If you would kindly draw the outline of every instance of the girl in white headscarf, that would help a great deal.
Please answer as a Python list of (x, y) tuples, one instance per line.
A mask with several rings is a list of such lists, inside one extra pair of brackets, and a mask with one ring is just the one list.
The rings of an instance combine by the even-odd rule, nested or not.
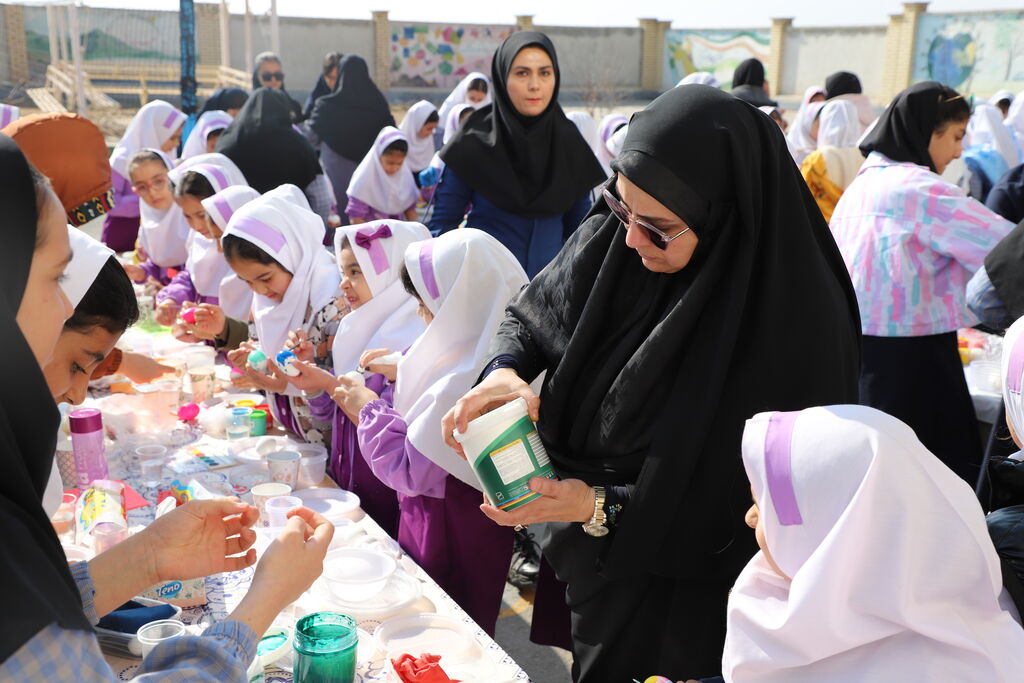
[[(456, 134), (465, 120), (474, 110), (472, 106), (467, 104), (459, 104), (450, 109), (444, 123), (442, 144), (447, 144)], [(433, 191), (445, 167), (445, 163), (441, 158), (439, 153), (435, 153), (430, 164), (429, 169), (426, 173), (420, 175), (420, 182), (424, 199), (429, 202)]]
[(685, 76), (678, 82), (676, 87), (689, 84), (701, 84), (716, 88), (720, 88), (720, 82), (712, 73), (703, 71), (695, 71)]
[(409, 140), (401, 131), (391, 125), (381, 130), (371, 148), (355, 170), (347, 190), (348, 202), (345, 212), (353, 224), (382, 219), (401, 219), (412, 220), (416, 218), (416, 208), (419, 192), (408, 165)]
[(810, 97), (803, 102), (788, 129), (787, 140), (795, 161), (799, 167), (805, 158), (811, 154), (817, 147), (815, 124), (818, 116), (825, 104), (824, 100), (814, 99), (819, 95), (824, 96), (819, 90), (812, 92), (813, 86), (805, 94), (805, 98)]
[(124, 135), (111, 154), (109, 161), (111, 167), (115, 206), (106, 216), (101, 240), (117, 252), (133, 250), (138, 235), (139, 213), (138, 200), (132, 191), (128, 165), (135, 153), (144, 148), (156, 148), (173, 155), (180, 143), (181, 130), (186, 120), (186, 115), (165, 101), (156, 100), (141, 107), (126, 130)]
[(973, 490), (921, 445), (911, 428), (884, 413), (863, 406), (834, 406), (789, 413), (762, 413), (747, 422), (741, 453), (755, 503), (746, 516), (761, 548), (740, 575), (730, 595), (723, 673), (728, 683), (828, 683), (931, 681), (1017, 681), (1024, 666), (1024, 631), (999, 604), (1002, 587), (1000, 563)]
[[(990, 147), (996, 151), (1005, 163), (1007, 169), (1015, 167), (1021, 163), (1021, 152), (1016, 140), (1010, 128), (1004, 124), (1002, 114), (998, 108), (986, 103), (979, 103), (975, 107), (969, 122), (967, 132), (970, 149), (976, 147)], [(990, 179), (994, 183), (999, 177), (994, 177)]]
[(1010, 105), (1008, 112), (1004, 121), (1005, 125), (1016, 133), (1019, 139), (1024, 139), (1024, 90), (1015, 97)]
[[(472, 72), (465, 77), (451, 92), (442, 104), (439, 110), (439, 119), (443, 127), (447, 125), (448, 115), (452, 108), (458, 105), (467, 105), (476, 110), (492, 102), (491, 88), (492, 86), (490, 77), (480, 72)], [(442, 135), (447, 128), (439, 128), (437, 133)]]
[(848, 100), (834, 99), (825, 103), (818, 117), (817, 136), (817, 149), (806, 157), (801, 166), (801, 173), (825, 218), (829, 221), (837, 203), (845, 190), (857, 175), (865, 159), (856, 144), (863, 133), (856, 106)]
[(170, 172), (169, 176), (175, 187), (174, 196), (190, 229), (186, 242), (187, 254), (185, 263), (169, 284), (156, 294), (156, 321), (166, 325), (173, 325), (184, 303), (218, 303), (220, 282), (232, 273), (221, 253), (206, 212), (201, 201), (231, 186), (247, 186), (245, 178), (236, 165), (224, 154), (210, 153), (190, 158)]
[(435, 153), (435, 148), (433, 135), (440, 122), (437, 107), (425, 100), (421, 100), (413, 105), (408, 111), (399, 128), (405, 136), (409, 147), (406, 160), (410, 170), (416, 174), (428, 167)]
[[(430, 238), (429, 230), (418, 222), (376, 221), (339, 229), (335, 235), (335, 254), (342, 278), (341, 291), (351, 311), (342, 319), (334, 338), (332, 349), (334, 369), (339, 376), (359, 372), (369, 390), (380, 394), (388, 381), (395, 381), (396, 364), (378, 365), (374, 360), (392, 350), (402, 352), (409, 348), (426, 328), (417, 314), (417, 302), (404, 288), (400, 279), (405, 250), (410, 244)], [(355, 492), (360, 498), (367, 513), (392, 537), (398, 536), (398, 501), (395, 491), (379, 480), (361, 455), (357, 438), (358, 414), (347, 415), (332, 399), (332, 393), (338, 382), (334, 375), (309, 364), (301, 364), (301, 375), (290, 380), (309, 397), (310, 410), (315, 418), (333, 422), (333, 438), (328, 473), (343, 489)]]
[(138, 251), (139, 271), (128, 270), (134, 281), (141, 282), (150, 276), (165, 286), (170, 280), (165, 269), (181, 267), (187, 257), (186, 241), (189, 231), (187, 223), (173, 196), (174, 187), (169, 175), (175, 165), (166, 153), (157, 148), (144, 148), (133, 155), (128, 166), (128, 176), (131, 181), (133, 190), (139, 199), (140, 224), (138, 239)]
[[(299, 360), (311, 360), (324, 369), (332, 368), (330, 342), (337, 328), (340, 315), (337, 304), (340, 280), (337, 268), (323, 244), (325, 227), (317, 214), (298, 206), (286, 193), (294, 193), (294, 186), (282, 186), (244, 205), (233, 214), (222, 239), (224, 254), (230, 267), (254, 292), (249, 340), (227, 355), (235, 368), (246, 368), (246, 380), (249, 385), (268, 392), (268, 403), (280, 423), (304, 440), (325, 445), (330, 443), (330, 424), (313, 420), (299, 390), (288, 383), (287, 377), (274, 361), (279, 352), (291, 349), (288, 333), (301, 332), (303, 347), (309, 351), (296, 350)], [(259, 347), (268, 358), (268, 375), (247, 366), (248, 353)]]
[(600, 160), (600, 156), (601, 150), (604, 146), (599, 137), (598, 125), (591, 115), (582, 111), (573, 111), (566, 114), (567, 118), (575, 124), (580, 133), (594, 152), (595, 156)]
[(609, 114), (603, 118), (598, 128), (598, 138), (599, 144), (596, 153), (597, 158), (606, 174), (610, 177), (611, 173), (610, 163), (613, 161), (616, 155), (609, 146), (610, 141), (613, 135), (628, 125), (628, 118), (621, 114)]
[[(258, 192), (249, 186), (233, 185), (200, 202), (210, 223), (211, 238), (223, 261), (220, 240), (232, 215), (245, 204), (260, 196)], [(226, 316), (238, 319), (248, 319), (252, 302), (252, 290), (231, 271), (221, 281), (219, 287), (218, 304)], [(302, 194), (302, 202), (306, 201)]]
[(213, 152), (217, 140), (223, 132), (233, 122), (233, 117), (224, 111), (216, 110), (206, 111), (201, 115), (190, 133), (183, 147), (181, 158), (188, 159), (199, 155)]
[(480, 483), (468, 464), (445, 444), (439, 426), (443, 416), (476, 381), (487, 359), (487, 349), (510, 300), (528, 281), (516, 258), (494, 238), (481, 231), (465, 227), (437, 238), (412, 244), (405, 250), (402, 280), (407, 291), (418, 299), (419, 311), (428, 327), (398, 363), (396, 383), (386, 385), (379, 395), (340, 376), (334, 398), (348, 415), (359, 415), (358, 438), (362, 454), (378, 478), (399, 493), (401, 511), (398, 540), (411, 557), (437, 581), (487, 633), (493, 633), (512, 550), (512, 530), (491, 524), (480, 510)]

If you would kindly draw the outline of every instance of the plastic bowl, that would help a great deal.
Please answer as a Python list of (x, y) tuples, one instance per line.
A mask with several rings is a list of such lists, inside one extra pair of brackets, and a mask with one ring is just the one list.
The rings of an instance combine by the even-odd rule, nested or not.
[[(335, 520), (335, 531), (325, 559), (325, 564), (336, 550), (344, 549), (350, 542), (366, 533), (355, 522), (349, 519)], [(253, 527), (257, 535), (253, 546), (256, 550), (257, 558), (261, 557), (269, 546), (283, 531), (283, 527)]]
[(139, 628), (136, 636), (141, 647), (143, 659), (160, 643), (185, 635), (187, 632), (184, 624), (180, 621), (172, 619), (166, 619), (151, 622)]
[(359, 603), (370, 599), (380, 592), (397, 569), (397, 562), (393, 557), (375, 550), (352, 548), (342, 548), (332, 552), (330, 559), (325, 565), (323, 573), (324, 584), (330, 594), (338, 600), (349, 603)]
[(328, 453), (325, 447), (315, 444), (301, 444), (294, 447), (301, 455), (298, 479), (298, 489), (309, 488), (321, 484), (326, 474)]

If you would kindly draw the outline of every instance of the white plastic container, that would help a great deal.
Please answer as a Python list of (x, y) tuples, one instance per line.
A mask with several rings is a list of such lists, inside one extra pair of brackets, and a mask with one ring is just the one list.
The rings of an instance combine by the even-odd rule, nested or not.
[(387, 554), (372, 550), (355, 548), (343, 548), (333, 552), (330, 561), (325, 564), (323, 578), (326, 589), (332, 596), (344, 602), (355, 603), (366, 601), (377, 595), (385, 586), (398, 567), (396, 560)]
[(299, 467), (297, 489), (304, 489), (320, 485), (323, 481), (326, 474), (328, 455), (327, 448), (317, 444), (299, 444), (294, 448), (301, 456)]
[(529, 416), (525, 399), (520, 397), (469, 422), (465, 433), (454, 432), (454, 438), (462, 445), (469, 462), (480, 481), (486, 494), (494, 506), (507, 511), (520, 507), (541, 496), (528, 488), (530, 478), (537, 476), (555, 479), (549, 460), (534, 423)]

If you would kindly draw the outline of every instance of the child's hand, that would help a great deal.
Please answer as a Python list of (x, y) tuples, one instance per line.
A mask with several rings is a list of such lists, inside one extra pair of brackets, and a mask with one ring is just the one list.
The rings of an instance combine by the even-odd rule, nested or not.
[(197, 343), (203, 340), (188, 330), (188, 325), (181, 323), (177, 323), (172, 326), (171, 329), (172, 336), (177, 340), (188, 343)]
[(397, 365), (389, 364), (374, 364), (373, 360), (392, 353), (390, 349), (376, 349), (364, 351), (359, 360), (359, 367), (365, 370), (382, 375), (391, 382), (395, 382), (397, 374)]
[(247, 341), (240, 344), (238, 348), (227, 353), (227, 357), (232, 366), (244, 372), (247, 367), (247, 361), (249, 353), (256, 347), (252, 342)]
[(358, 424), (360, 411), (366, 404), (379, 398), (376, 393), (362, 385), (356, 383), (347, 377), (341, 375), (337, 380), (336, 386), (332, 392), (332, 397), (335, 402), (354, 424)]
[(299, 361), (292, 364), (298, 370), (300, 374), (294, 377), (288, 377), (288, 381), (306, 394), (312, 396), (324, 391), (332, 391), (336, 384), (336, 378), (330, 373), (309, 362)]
[(256, 383), (246, 374), (231, 373), (231, 385), (236, 388), (248, 391), (253, 391), (259, 389)]
[(305, 330), (300, 328), (296, 330), (289, 332), (286, 348), (292, 350), (298, 360), (306, 362), (313, 362), (314, 358), (314, 347)]
[(284, 393), (288, 386), (290, 378), (282, 372), (274, 361), (268, 358), (267, 364), (268, 374), (261, 373), (250, 367), (245, 366), (246, 377), (253, 381), (257, 388), (266, 391), (276, 393)]
[(180, 308), (176, 301), (170, 300), (165, 300), (156, 308), (155, 317), (155, 321), (161, 325), (170, 326), (174, 324), (177, 318)]
[(201, 339), (212, 340), (223, 335), (226, 327), (226, 316), (220, 307), (212, 304), (194, 304), (186, 301), (185, 308), (195, 308), (195, 324), (185, 324), (186, 329), (192, 334)]
[(147, 275), (144, 269), (140, 266), (136, 264), (122, 264), (126, 273), (131, 280), (136, 283), (141, 283), (146, 280)]

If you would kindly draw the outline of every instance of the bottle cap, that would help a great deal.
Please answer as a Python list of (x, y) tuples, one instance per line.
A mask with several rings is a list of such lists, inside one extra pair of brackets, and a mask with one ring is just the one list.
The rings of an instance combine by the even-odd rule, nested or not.
[(73, 433), (84, 434), (103, 430), (102, 415), (100, 410), (93, 408), (82, 408), (70, 411), (68, 415), (70, 430)]

